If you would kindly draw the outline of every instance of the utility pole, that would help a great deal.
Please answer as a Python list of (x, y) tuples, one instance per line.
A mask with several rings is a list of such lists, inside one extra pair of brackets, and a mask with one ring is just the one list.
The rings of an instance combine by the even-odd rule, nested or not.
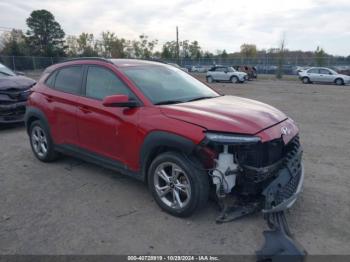
[(178, 30), (178, 26), (176, 26), (176, 56), (177, 64), (179, 64), (179, 50), (180, 52), (179, 47), (179, 39)]

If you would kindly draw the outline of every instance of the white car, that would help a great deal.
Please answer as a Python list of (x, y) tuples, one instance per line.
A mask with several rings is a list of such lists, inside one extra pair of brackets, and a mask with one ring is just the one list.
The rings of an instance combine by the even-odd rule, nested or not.
[(226, 66), (213, 66), (207, 73), (206, 78), (208, 83), (211, 83), (215, 81), (229, 81), (233, 83), (243, 83), (247, 78), (248, 77), (246, 73), (237, 71), (232, 67)]
[(341, 74), (339, 74), (333, 70), (328, 68), (318, 67), (313, 67), (306, 70), (299, 72), (299, 79), (305, 84), (316, 82), (331, 83), (335, 83), (336, 85), (340, 85), (349, 84), (350, 82), (350, 76)]

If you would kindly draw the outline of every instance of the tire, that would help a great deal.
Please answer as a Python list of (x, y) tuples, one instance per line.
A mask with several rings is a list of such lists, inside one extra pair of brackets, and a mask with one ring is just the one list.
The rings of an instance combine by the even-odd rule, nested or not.
[(310, 79), (308, 77), (304, 77), (303, 76), (302, 81), (304, 84), (309, 84), (310, 83)]
[(230, 80), (231, 80), (231, 83), (238, 83), (239, 81), (238, 77), (234, 76), (232, 76)]
[(37, 158), (41, 161), (46, 162), (50, 162), (55, 160), (58, 156), (57, 152), (54, 151), (54, 145), (52, 139), (48, 130), (44, 124), (39, 120), (35, 120), (37, 121), (32, 122), (30, 126), (29, 132), (30, 144), (33, 152), (36, 157)]
[(163, 210), (172, 215), (180, 217), (186, 217), (192, 215), (197, 210), (205, 206), (208, 200), (209, 192), (209, 182), (208, 175), (200, 169), (196, 168), (197, 162), (196, 164), (181, 154), (174, 152), (167, 152), (161, 154), (154, 159), (149, 168), (148, 173), (148, 185), (156, 202)]
[(339, 78), (338, 77), (335, 81), (335, 84), (338, 85), (344, 85), (344, 83), (343, 79)]
[(207, 82), (209, 83), (213, 83), (214, 82), (212, 77), (210, 76), (207, 77)]

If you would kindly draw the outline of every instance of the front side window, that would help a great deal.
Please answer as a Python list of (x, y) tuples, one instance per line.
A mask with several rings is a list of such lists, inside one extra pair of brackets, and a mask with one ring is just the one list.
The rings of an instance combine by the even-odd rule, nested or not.
[(329, 70), (325, 69), (320, 69), (320, 74), (331, 74), (331, 72)]
[(69, 66), (71, 67), (66, 67), (59, 70), (57, 73), (55, 81), (54, 88), (55, 89), (65, 92), (74, 94), (78, 94), (80, 93), (82, 74), (82, 66)]
[(107, 96), (116, 95), (121, 94), (131, 96), (131, 91), (125, 85), (112, 71), (96, 66), (89, 66), (88, 70), (86, 82), (86, 96), (92, 98), (102, 100)]
[(165, 104), (186, 102), (195, 99), (215, 97), (219, 96), (216, 92), (198, 80), (179, 69), (169, 66), (133, 66), (131, 67), (126, 67), (121, 69), (128, 77), (144, 94), (153, 104)]

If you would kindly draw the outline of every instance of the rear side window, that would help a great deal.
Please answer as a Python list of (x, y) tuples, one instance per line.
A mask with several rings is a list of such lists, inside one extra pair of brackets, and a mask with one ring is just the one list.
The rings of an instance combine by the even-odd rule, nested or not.
[(61, 91), (74, 94), (78, 94), (80, 93), (82, 74), (82, 66), (72, 66), (70, 67), (66, 67), (61, 69), (56, 73), (56, 77), (55, 81), (54, 88)]
[(125, 84), (111, 71), (107, 69), (101, 67), (95, 66), (89, 66), (88, 70), (86, 82), (86, 96), (92, 98), (102, 100), (107, 96), (121, 94), (131, 96), (131, 92)]
[(308, 73), (312, 73), (316, 74), (320, 72), (319, 71), (318, 69), (312, 69), (308, 70)]

